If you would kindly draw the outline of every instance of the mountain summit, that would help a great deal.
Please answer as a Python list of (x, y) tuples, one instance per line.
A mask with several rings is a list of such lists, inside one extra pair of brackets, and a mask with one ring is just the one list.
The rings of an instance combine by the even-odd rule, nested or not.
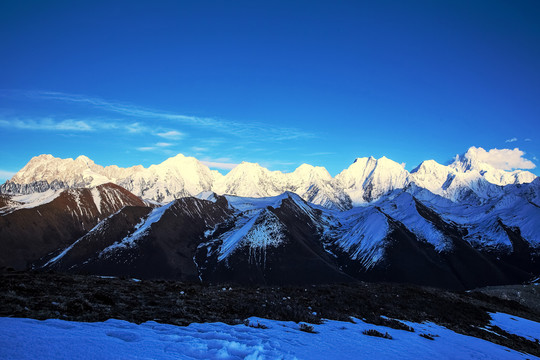
[(104, 167), (96, 164), (86, 156), (80, 156), (74, 160), (56, 158), (51, 155), (42, 155), (35, 157), (0, 188), (0, 193), (15, 195), (36, 193), (67, 188), (88, 188), (107, 183), (117, 184), (146, 200), (164, 204), (178, 198), (194, 196), (202, 192), (212, 191), (216, 193), (246, 197), (261, 197), (276, 196), (286, 191), (295, 192), (306, 201), (331, 209), (343, 210), (374, 201), (393, 190), (408, 188), (424, 189), (456, 202), (468, 198), (472, 201), (481, 201), (501, 194), (501, 185), (531, 183), (537, 177), (530, 172), (521, 170), (507, 171), (496, 168), (480, 159), (483, 149), (472, 147), (464, 154), (457, 157), (454, 162), (447, 166), (439, 164), (433, 160), (424, 161), (410, 173), (400, 164), (385, 157), (377, 159), (373, 157), (357, 158), (353, 163), (334, 178), (325, 168), (303, 164), (291, 173), (269, 170), (255, 163), (242, 162), (225, 175), (210, 169), (197, 159), (179, 154), (166, 160), (160, 164), (145, 168), (139, 165), (128, 168), (121, 168), (115, 165)]

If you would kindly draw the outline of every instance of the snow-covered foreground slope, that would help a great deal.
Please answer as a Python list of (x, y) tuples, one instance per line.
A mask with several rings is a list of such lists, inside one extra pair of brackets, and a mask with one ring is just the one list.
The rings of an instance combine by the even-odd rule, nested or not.
[(540, 323), (503, 313), (490, 313), (492, 320), (490, 323), (493, 326), (497, 326), (506, 332), (520, 336), (534, 342), (540, 342)]
[(272, 197), (287, 191), (295, 192), (308, 202), (331, 209), (344, 210), (374, 201), (394, 190), (415, 186), (456, 202), (479, 202), (504, 195), (503, 186), (530, 183), (537, 177), (533, 174), (523, 170), (507, 171), (495, 168), (481, 160), (484, 149), (472, 147), (464, 154), (456, 157), (455, 161), (447, 166), (439, 164), (432, 160), (425, 161), (409, 173), (401, 164), (385, 157), (378, 159), (371, 157), (358, 158), (350, 166), (335, 177), (331, 176), (325, 168), (303, 164), (292, 172), (271, 171), (255, 163), (242, 162), (225, 175), (210, 169), (195, 158), (179, 154), (166, 160), (160, 164), (145, 168), (140, 165), (128, 168), (120, 168), (114, 165), (105, 167), (96, 164), (84, 155), (75, 159), (61, 159), (46, 154), (32, 158), (15, 176), (0, 187), (0, 193), (13, 195), (39, 193), (49, 190), (79, 187), (87, 188), (110, 182), (121, 186), (144, 199), (164, 204), (180, 197), (195, 196), (202, 192), (212, 191), (216, 193), (246, 197)]
[[(359, 358), (376, 359), (532, 359), (536, 357), (518, 352), (484, 340), (459, 334), (432, 323), (406, 323), (416, 330), (411, 332), (372, 325), (355, 318), (355, 324), (347, 322), (327, 321), (320, 325), (312, 325), (315, 333), (303, 332), (298, 323), (254, 318), (249, 318), (249, 325), (228, 325), (221, 323), (210, 323), (194, 324), (184, 327), (148, 322), (139, 325), (119, 320), (110, 320), (100, 323), (88, 323), (72, 322), (53, 319), (43, 321), (15, 318), (0, 318), (0, 359), (165, 359), (355, 359)], [(392, 339), (369, 336), (362, 333), (371, 329), (390, 334)], [(514, 327), (528, 320), (514, 317), (510, 320), (498, 319), (497, 323), (503, 325), (508, 321), (515, 322)], [(529, 325), (529, 331), (540, 331), (540, 324), (534, 323), (536, 327)], [(434, 340), (423, 338), (420, 334), (429, 334)]]

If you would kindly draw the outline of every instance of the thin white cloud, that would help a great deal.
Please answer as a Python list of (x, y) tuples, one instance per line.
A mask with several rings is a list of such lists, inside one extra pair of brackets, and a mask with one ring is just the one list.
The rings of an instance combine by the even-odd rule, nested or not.
[(11, 178), (15, 175), (16, 172), (9, 171), (0, 169), (0, 180), (3, 181), (7, 180)]
[(266, 140), (277, 141), (290, 140), (304, 138), (314, 138), (313, 134), (309, 132), (287, 127), (278, 127), (256, 122), (244, 123), (214, 118), (185, 115), (155, 110), (132, 105), (119, 103), (91, 97), (55, 92), (34, 91), (22, 93), (28, 97), (88, 105), (103, 110), (120, 114), (131, 117), (157, 120), (178, 122), (227, 134), (247, 138), (264, 136)]
[(535, 156), (534, 155), (532, 159), (535, 161), (538, 161), (538, 158)]
[(24, 130), (67, 131), (84, 132), (95, 131), (94, 127), (89, 122), (81, 120), (74, 120), (70, 119), (68, 120), (56, 121), (50, 118), (44, 118), (36, 120), (18, 119), (0, 119), (0, 127), (7, 128), (12, 128)]
[(524, 139), (525, 142), (528, 142), (533, 141), (529, 138)]
[(219, 169), (230, 170), (237, 166), (239, 164), (235, 163), (216, 162), (214, 161), (202, 161), (200, 162), (211, 168), (215, 168)]
[(517, 148), (513, 149), (491, 149), (488, 151), (480, 147), (471, 147), (464, 156), (470, 159), (475, 159), (480, 162), (486, 163), (498, 169), (506, 170), (521, 169), (532, 169), (537, 166), (531, 161), (523, 157), (525, 153)]
[(137, 147), (136, 150), (140, 151), (144, 151), (146, 152), (151, 151), (162, 152), (160, 153), (171, 154), (175, 152), (167, 148), (172, 146), (175, 144), (163, 142), (158, 142), (153, 145), (149, 146), (147, 146)]
[(509, 143), (516, 142), (518, 139), (516, 137), (511, 138), (504, 141), (507, 143)]
[(121, 122), (116, 119), (55, 119), (51, 117), (27, 119), (15, 118), (5, 118), (0, 118), (0, 127), (4, 128), (25, 130), (34, 131), (52, 131), (77, 133), (82, 132), (109, 131), (119, 131), (132, 134), (147, 133), (151, 134), (155, 131), (147, 126), (138, 122), (128, 123)]
[(204, 152), (209, 151), (209, 148), (205, 147), (192, 146), (194, 147), (190, 148), (195, 152)]
[(152, 151), (156, 149), (155, 147), (138, 147), (137, 150), (142, 151)]
[(138, 122), (134, 122), (136, 123), (127, 124), (123, 126), (129, 133), (140, 133), (151, 132), (151, 130), (146, 126)]
[(177, 140), (183, 137), (183, 133), (180, 132), (175, 130), (169, 130), (171, 131), (161, 132), (156, 134), (156, 135), (166, 139), (175, 140)]

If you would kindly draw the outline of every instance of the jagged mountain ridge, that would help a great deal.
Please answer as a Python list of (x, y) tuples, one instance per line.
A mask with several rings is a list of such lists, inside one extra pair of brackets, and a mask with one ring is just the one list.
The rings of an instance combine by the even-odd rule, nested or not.
[(129, 168), (120, 168), (116, 166), (103, 167), (84, 156), (74, 159), (59, 159), (49, 155), (41, 155), (34, 158), (10, 180), (0, 187), (0, 194), (28, 194), (45, 192), (52, 189), (90, 187), (109, 182), (117, 184), (145, 199), (162, 203), (166, 203), (178, 198), (196, 195), (206, 191), (246, 197), (261, 197), (276, 196), (287, 191), (296, 192), (306, 201), (328, 208), (344, 210), (376, 200), (393, 190), (411, 187), (422, 189), (456, 202), (479, 202), (504, 195), (502, 186), (532, 182), (537, 177), (530, 172), (521, 170), (507, 171), (496, 169), (474, 158), (477, 148), (473, 147), (447, 167), (432, 160), (425, 161), (409, 173), (399, 164), (387, 158), (358, 158), (346, 169), (333, 178), (325, 168), (303, 164), (291, 173), (269, 170), (257, 164), (244, 162), (238, 165), (226, 175), (210, 169), (193, 157), (186, 157), (180, 154), (166, 160), (162, 163), (145, 168), (139, 165)]
[[(47, 155), (35, 158), (1, 188), (0, 200), (0, 243), (4, 257), (0, 257), (0, 267), (35, 268), (148, 278), (170, 278), (192, 281), (258, 284), (298, 284), (376, 280), (407, 282), (461, 289), (491, 284), (516, 283), (540, 274), (540, 179), (525, 171), (502, 171), (475, 160), (472, 149), (447, 167), (428, 160), (410, 172), (388, 158), (360, 158), (334, 178), (323, 168), (304, 164), (290, 174), (268, 170), (258, 164), (242, 163), (225, 176), (211, 170), (195, 159), (178, 155), (158, 165), (131, 168), (101, 167), (85, 157), (63, 160)], [(93, 186), (110, 179), (116, 182)]]
[[(518, 186), (508, 190), (511, 201), (496, 199), (472, 209), (470, 204), (451, 214), (446, 206), (452, 202), (435, 194), (430, 201), (418, 199), (406, 189), (396, 189), (373, 204), (344, 211), (330, 210), (307, 203), (296, 194), (287, 192), (275, 197), (251, 198), (205, 194), (200, 198), (183, 198), (156, 209), (127, 207), (107, 218), (71, 245), (44, 257), (41, 262), (46, 269), (149, 278), (172, 278), (193, 281), (256, 284), (293, 284), (343, 282), (361, 280), (408, 282), (457, 289), (471, 288), (484, 285), (521, 282), (540, 272), (540, 208), (529, 200), (537, 198), (540, 188), (540, 181)], [(511, 212), (517, 208), (523, 209), (517, 217)], [(466, 221), (472, 213), (477, 213), (470, 223)]]
[(145, 205), (141, 199), (118, 185), (108, 183), (89, 189), (84, 188), (55, 191), (50, 190), (44, 197), (37, 197), (33, 194), (25, 196), (13, 196), (0, 211), (0, 265), (20, 269), (26, 268), (45, 255), (71, 244), (77, 238), (84, 235), (94, 227), (102, 220), (110, 216), (126, 206), (135, 206), (144, 207)]
[[(503, 195), (487, 199), (481, 203), (458, 203), (415, 186), (392, 190), (373, 202), (345, 211), (329, 209), (309, 203), (293, 192), (286, 192), (277, 196), (252, 198), (203, 192), (196, 197), (180, 198), (160, 207), (151, 207), (119, 185), (107, 184), (88, 189), (70, 189), (25, 195), (3, 195), (0, 221), (0, 245), (5, 256), (0, 258), (0, 267), (34, 268), (147, 278), (173, 278), (187, 281), (232, 282), (255, 284), (293, 284), (339, 282), (366, 280), (401, 281), (460, 289), (484, 285), (520, 282), (540, 273), (540, 178), (528, 184), (509, 185), (502, 188)], [(36, 202), (22, 202), (34, 198)]]

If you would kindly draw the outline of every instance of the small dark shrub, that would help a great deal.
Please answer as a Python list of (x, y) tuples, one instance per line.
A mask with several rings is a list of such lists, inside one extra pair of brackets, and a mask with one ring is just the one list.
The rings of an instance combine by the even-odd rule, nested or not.
[(392, 339), (392, 336), (387, 332), (384, 333), (384, 334), (374, 329), (367, 329), (369, 330), (364, 330), (362, 333), (366, 335), (384, 338), (388, 339)]
[(256, 323), (250, 323), (249, 320), (246, 319), (244, 322), (245, 325), (254, 328), (265, 329), (269, 328), (267, 326), (258, 322)]
[(379, 317), (380, 323), (376, 323), (376, 325), (381, 325), (389, 327), (395, 329), (399, 330), (403, 330), (411, 332), (415, 332), (414, 328), (411, 327), (404, 323), (394, 319)]
[(92, 306), (86, 300), (82, 299), (75, 299), (68, 301), (64, 308), (67, 313), (73, 315), (78, 315), (92, 310)]
[(300, 323), (299, 328), (302, 331), (310, 333), (317, 333), (314, 331), (314, 327), (310, 325), (304, 323)]
[(105, 305), (109, 305), (111, 306), (115, 305), (115, 300), (110, 296), (106, 293), (102, 291), (95, 292), (93, 296), (96, 301), (101, 303)]
[(438, 335), (430, 334), (425, 334), (423, 333), (418, 335), (429, 340), (434, 340), (435, 337), (438, 337)]

